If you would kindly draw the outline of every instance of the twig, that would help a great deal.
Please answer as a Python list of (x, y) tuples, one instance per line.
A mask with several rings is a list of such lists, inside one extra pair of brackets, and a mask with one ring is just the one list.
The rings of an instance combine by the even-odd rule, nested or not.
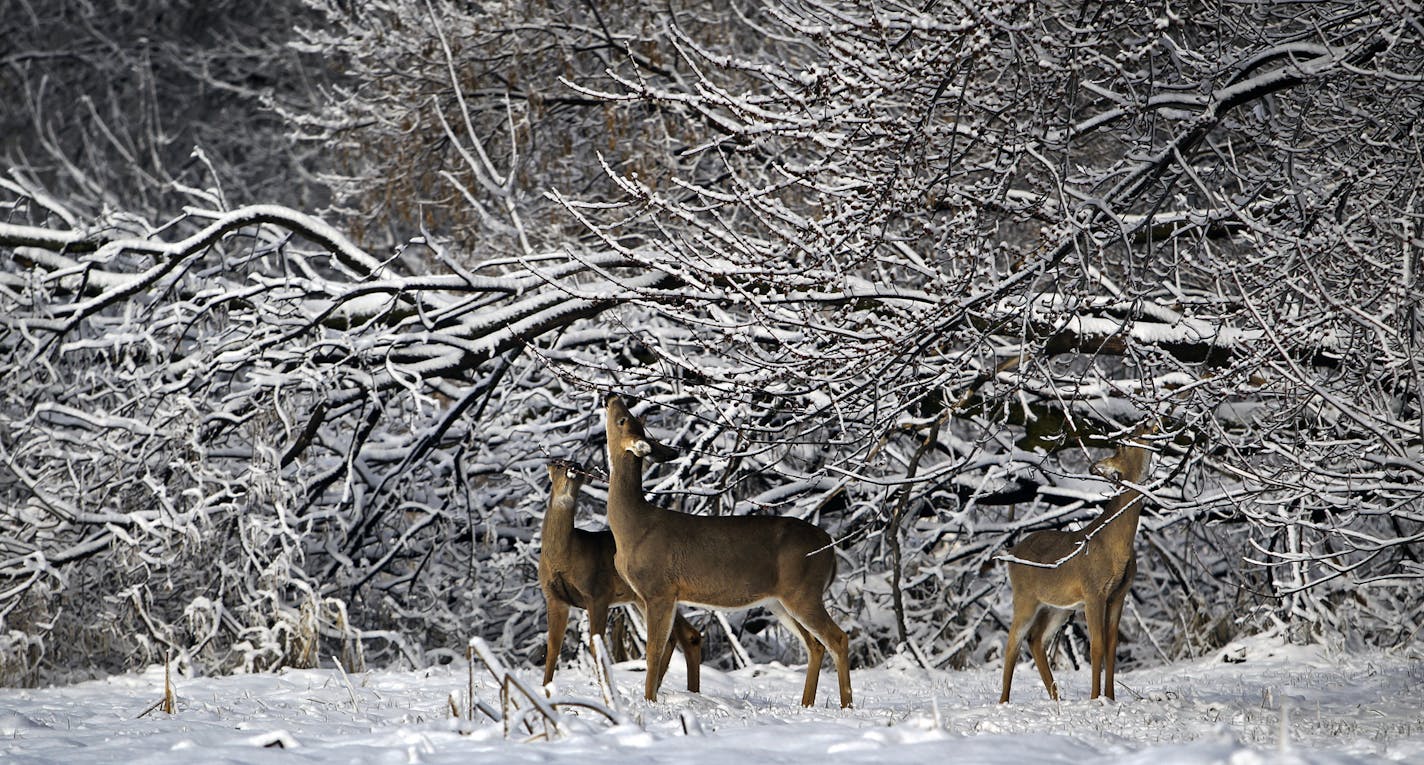
[[(494, 712), (481, 707), (492, 719), (499, 719), (503, 722), (505, 737), (509, 735), (511, 711), (519, 709), (516, 693), (529, 704), (517, 717), (530, 735), (530, 740), (549, 740), (561, 733), (562, 721), (558, 708), (575, 708), (588, 710), (597, 713), (616, 726), (627, 721), (617, 706), (617, 694), (612, 691), (611, 679), (601, 678), (599, 682), (606, 682), (605, 698), (610, 700), (607, 705), (583, 699), (565, 699), (551, 700), (517, 676), (507, 670), (483, 639), (477, 637), (470, 640), (469, 650), (472, 656), (480, 659), (501, 688), (501, 700), (504, 710), (503, 717), (496, 717)], [(611, 673), (606, 647), (599, 642), (595, 643), (599, 666), (595, 666), (595, 673)], [(543, 720), (544, 732), (535, 734), (530, 724), (530, 717), (535, 714)]]
[(157, 701), (138, 715), (135, 719), (140, 719), (160, 708), (166, 713), (171, 715), (176, 712), (176, 698), (171, 679), (171, 652), (165, 651), (165, 667), (164, 690), (162, 697)]
[[(712, 613), (722, 627), (730, 645), (733, 655), (741, 667), (750, 667), (752, 663), (745, 649), (734, 633), (729, 622), (723, 612), (715, 609)], [(650, 666), (649, 671), (653, 671)]]
[(621, 699), (613, 683), (611, 661), (610, 655), (602, 635), (593, 635), (593, 646), (595, 653), (595, 675), (600, 687), (604, 699), (605, 705), (621, 718), (622, 714)]
[(171, 675), (171, 650), (165, 650), (165, 674), (163, 706), (163, 711), (171, 715), (176, 712), (176, 695), (172, 684)]
[(468, 693), (467, 702), (467, 718), (473, 720), (474, 707), (475, 701), (474, 686), (475, 686), (473, 665), (474, 653), (474, 648), (472, 644), (467, 646), (467, 689)]
[(680, 712), (680, 719), (684, 735), (687, 736), (704, 736), (705, 733), (697, 717), (690, 711), (686, 710)]
[[(504, 733), (507, 738), (509, 733), (510, 710), (515, 707), (515, 699), (510, 689), (518, 691), (544, 720), (545, 726), (545, 736), (548, 737), (551, 729), (554, 734), (559, 731), (558, 713), (543, 696), (532, 689), (516, 676), (508, 671), (481, 637), (471, 638), (469, 645), (474, 654), (479, 657), (501, 688), (501, 700), (503, 708)], [(529, 727), (528, 713), (520, 715), (520, 719), (525, 725), (527, 730), (532, 736), (533, 732)]]
[(333, 659), (346, 685), (355, 714), (360, 715), (359, 704), (351, 681), (341, 662), (337, 657), (333, 655)]

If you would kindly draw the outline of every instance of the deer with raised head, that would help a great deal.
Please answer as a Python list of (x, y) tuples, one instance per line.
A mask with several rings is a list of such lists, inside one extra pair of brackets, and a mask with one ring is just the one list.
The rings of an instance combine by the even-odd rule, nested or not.
[[(618, 574), (614, 566), (615, 544), (613, 535), (609, 530), (589, 531), (574, 527), (579, 491), (588, 475), (571, 463), (557, 459), (547, 465), (551, 486), (550, 499), (543, 522), (538, 574), (546, 605), (548, 628), (544, 685), (552, 681), (562, 646), (571, 606), (586, 609), (589, 614), (591, 651), (593, 635), (604, 635), (610, 607), (625, 604), (638, 605), (634, 592)], [(688, 691), (698, 692), (702, 637), (699, 631), (678, 614), (672, 626), (672, 637), (683, 652), (686, 660)], [(659, 680), (666, 671), (671, 657), (669, 645), (661, 654), (661, 663), (654, 663), (650, 654), (648, 665), (650, 675), (656, 666)]]
[[(1049, 666), (1048, 645), (1076, 609), (1083, 609), (1087, 625), (1092, 678), (1090, 698), (1114, 698), (1114, 675), (1120, 616), (1138, 566), (1133, 546), (1144, 498), (1137, 489), (1126, 486), (1109, 501), (1103, 513), (1077, 531), (1043, 530), (1030, 534), (1008, 551), (1008, 573), (1013, 599), (1013, 616), (1007, 640), (1000, 703), (1007, 703), (1022, 640), (1027, 635), (1033, 660), (1051, 699), (1058, 701), (1058, 689)], [(1108, 457), (1093, 464), (1092, 472), (1119, 485), (1141, 483), (1147, 473), (1151, 452), (1141, 441), (1151, 430), (1139, 428)]]
[[(646, 501), (642, 488), (641, 458), (670, 459), (677, 452), (647, 436), (641, 421), (631, 414), (619, 395), (608, 395), (605, 406), (610, 471), (608, 509), (609, 524), (617, 543), (615, 566), (646, 607), (650, 665), (655, 661), (654, 650), (663, 651), (678, 602), (720, 609), (739, 609), (760, 605), (769, 609), (806, 647), (809, 659), (801, 704), (814, 705), (822, 660), (828, 648), (837, 667), (841, 707), (852, 706), (847, 635), (828, 614), (823, 598), (837, 571), (832, 537), (818, 527), (797, 518), (756, 516), (698, 516), (665, 509)], [(645, 679), (645, 698), (654, 702), (661, 679), (650, 672)]]

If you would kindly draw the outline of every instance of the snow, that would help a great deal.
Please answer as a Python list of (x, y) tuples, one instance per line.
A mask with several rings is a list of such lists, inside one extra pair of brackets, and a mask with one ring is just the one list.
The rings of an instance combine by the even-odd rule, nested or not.
[[(822, 672), (819, 706), (807, 710), (797, 706), (804, 669), (765, 663), (727, 673), (703, 666), (701, 695), (685, 692), (680, 662), (674, 660), (659, 703), (642, 702), (640, 663), (630, 662), (613, 667), (625, 721), (616, 726), (597, 714), (564, 712), (560, 732), (548, 741), (530, 741), (522, 730), (506, 739), (502, 725), (478, 715), (475, 721), (452, 719), (449, 698), (463, 699), (468, 679), (463, 663), (423, 670), (344, 673), (338, 668), (175, 680), (178, 713), (142, 712), (162, 697), (163, 668), (67, 686), (41, 689), (0, 689), (0, 746), (6, 763), (194, 763), (198, 762), (291, 763), (617, 762), (621, 765), (676, 763), (997, 763), (1320, 763), (1424, 762), (1424, 652), (1417, 647), (1391, 652), (1285, 645), (1271, 638), (1241, 641), (1206, 659), (1120, 673), (1118, 702), (1088, 702), (1085, 671), (1059, 669), (1065, 702), (1050, 703), (1029, 664), (1019, 664), (1013, 703), (998, 705), (999, 670), (925, 671), (899, 660), (853, 672), (856, 709), (833, 708), (834, 672)], [(581, 656), (556, 675), (554, 696), (602, 702), (590, 661)], [(499, 692), (490, 676), (476, 666), (476, 698), (498, 710)], [(512, 670), (527, 683), (537, 683), (538, 669), (520, 666)]]

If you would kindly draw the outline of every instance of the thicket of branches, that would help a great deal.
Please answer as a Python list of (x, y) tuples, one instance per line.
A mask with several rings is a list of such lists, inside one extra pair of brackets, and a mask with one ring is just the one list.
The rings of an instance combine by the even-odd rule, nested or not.
[[(302, 169), (279, 194), (243, 161), (244, 130), (201, 131), (217, 106), (178, 115), (81, 70), (71, 81), (114, 102), (89, 118), (22, 96), (43, 92), (54, 59), (83, 61), (81, 45), (57, 33), (72, 17), (30, 11), (2, 21), (51, 47), (11, 54), (3, 78), (33, 129), (6, 144), (0, 278), (0, 654), (5, 681), (142, 664), (170, 649), (203, 668), (256, 670), (326, 657), (439, 661), (475, 633), (537, 661), (543, 620), (533, 570), (547, 457), (602, 464), (598, 392), (614, 388), (641, 400), (651, 428), (685, 454), (646, 481), (663, 504), (694, 513), (773, 512), (810, 518), (837, 536), (844, 566), (832, 596), (862, 665), (903, 653), (929, 666), (968, 666), (998, 658), (1008, 599), (994, 556), (1027, 530), (1082, 522), (1107, 490), (1086, 469), (1118, 436), (1151, 422), (1158, 451), (1138, 546), (1141, 570), (1125, 619), (1127, 662), (1196, 656), (1249, 629), (1397, 644), (1417, 634), (1424, 606), (1410, 592), (1424, 572), (1419, 345), (1421, 38), (1418, 8), (1408, 3), (1155, 4), (763, 2), (710, 11), (698, 3), (525, 3), (512, 6), (379, 0), (160, 29), (146, 45), (165, 53), (148, 90), (210, 87), (251, 97), (234, 124), (279, 125), (250, 139), (262, 167)], [(207, 163), (197, 178), (129, 172), (142, 164), (95, 135), (147, 136), (170, 153), (217, 141), (234, 164)], [(756, 615), (709, 623), (711, 657), (740, 642), (756, 657), (784, 654), (788, 638)], [(288, 69), (278, 84), (208, 65), (224, 50)]]

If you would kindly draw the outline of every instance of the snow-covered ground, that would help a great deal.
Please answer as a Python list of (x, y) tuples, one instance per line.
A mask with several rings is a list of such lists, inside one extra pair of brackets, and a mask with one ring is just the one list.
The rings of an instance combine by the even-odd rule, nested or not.
[[(856, 709), (834, 709), (835, 678), (829, 661), (820, 681), (820, 707), (798, 707), (803, 668), (767, 664), (724, 674), (704, 666), (702, 695), (687, 694), (679, 659), (673, 663), (659, 704), (641, 702), (641, 673), (633, 663), (614, 667), (626, 722), (615, 726), (597, 714), (564, 710), (561, 731), (550, 741), (531, 741), (523, 729), (506, 739), (502, 725), (483, 717), (471, 722), (450, 717), (450, 696), (463, 699), (468, 679), (463, 665), (419, 671), (372, 671), (345, 676), (338, 668), (251, 675), (176, 679), (177, 713), (143, 712), (162, 697), (163, 669), (52, 689), (0, 689), (0, 761), (7, 763), (474, 763), (710, 763), (745, 765), (796, 763), (1092, 763), (1424, 763), (1424, 651), (1417, 647), (1389, 653), (1289, 646), (1264, 638), (1235, 644), (1214, 658), (1121, 674), (1117, 703), (1087, 702), (1085, 671), (1059, 670), (1067, 701), (1050, 703), (1029, 663), (1019, 665), (1012, 705), (997, 705), (999, 671), (931, 672), (893, 666), (853, 672)], [(556, 679), (556, 696), (603, 700), (587, 661), (562, 670)], [(476, 699), (498, 709), (498, 689), (482, 667), (476, 674)], [(523, 667), (514, 674), (536, 684), (539, 672)]]

